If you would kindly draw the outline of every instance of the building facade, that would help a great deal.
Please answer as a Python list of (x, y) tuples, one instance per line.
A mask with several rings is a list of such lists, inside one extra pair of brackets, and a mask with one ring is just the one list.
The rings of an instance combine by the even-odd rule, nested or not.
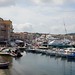
[(10, 41), (12, 36), (13, 30), (12, 21), (8, 20), (3, 20), (1, 17), (0, 20), (0, 41)]
[(26, 32), (14, 32), (12, 36), (12, 39), (15, 40), (21, 40), (25, 41), (28, 37), (28, 33)]

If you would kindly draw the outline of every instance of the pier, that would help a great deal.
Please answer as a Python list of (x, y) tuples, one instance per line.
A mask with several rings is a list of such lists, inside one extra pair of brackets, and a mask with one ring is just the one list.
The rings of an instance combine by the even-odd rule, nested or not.
[[(52, 49), (47, 49), (49, 50), (43, 49), (25, 49), (26, 52), (31, 53), (40, 54), (48, 56), (52, 56), (64, 58), (68, 58), (68, 56), (74, 53), (75, 53), (75, 48), (67, 48), (61, 49), (56, 48)], [(75, 59), (75, 55), (73, 58)]]
[(5, 70), (0, 70), (0, 75), (6, 75), (4, 71)]

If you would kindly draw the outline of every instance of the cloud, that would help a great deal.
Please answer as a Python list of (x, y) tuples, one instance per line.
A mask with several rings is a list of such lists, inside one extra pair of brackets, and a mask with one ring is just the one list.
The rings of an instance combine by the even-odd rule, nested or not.
[(19, 26), (22, 26), (22, 30), (20, 31), (29, 32), (33, 32), (32, 24), (28, 23), (26, 23), (22, 25)]
[(52, 6), (65, 5), (75, 4), (75, 0), (0, 0), (0, 5), (1, 7), (8, 6), (16, 5), (21, 6), (29, 6), (27, 7), (31, 6), (35, 6), (37, 5), (40, 6), (38, 5), (42, 6), (43, 5), (48, 6)]
[(0, 7), (8, 6), (15, 5), (16, 0), (0, 0)]
[[(11, 7), (7, 6), (9, 7), (1, 7), (0, 10), (0, 14), (3, 19), (10, 19), (12, 22), (14, 26), (14, 31), (19, 31), (19, 32), (23, 31), (34, 32), (43, 32), (50, 33), (48, 32), (53, 33), (65, 33), (63, 25), (63, 18), (64, 20), (65, 21), (68, 32), (72, 32), (70, 31), (74, 32), (75, 30), (74, 31), (75, 25), (74, 27), (75, 23), (75, 6), (73, 7), (69, 6), (69, 7), (64, 5), (67, 3), (68, 4), (73, 2), (74, 4), (75, 2), (74, 0), (72, 0), (72, 2), (69, 0), (59, 0), (61, 1), (57, 0), (17, 0), (13, 1), (15, 0), (11, 0), (8, 2), (10, 2), (9, 4), (12, 5), (11, 2), (13, 3), (13, 6)], [(28, 6), (22, 6), (23, 4), (26, 5)], [(63, 6), (58, 6), (58, 5), (62, 5)], [(5, 2), (6, 3), (5, 5), (8, 3)], [(51, 5), (52, 3), (53, 5), (53, 6)], [(7, 2), (9, 1), (7, 0)], [(15, 7), (14, 5), (15, 3)], [(36, 6), (33, 6), (34, 5)]]
[(53, 3), (57, 5), (63, 5), (64, 4), (64, 0), (53, 0)]
[(37, 4), (41, 4), (50, 3), (52, 1), (50, 0), (33, 0), (31, 1)]
[(43, 5), (41, 4), (48, 5), (62, 5), (66, 4), (75, 3), (75, 0), (30, 0), (33, 2), (38, 5)]
[(32, 32), (33, 31), (32, 24), (28, 23), (23, 23), (25, 24), (14, 24), (14, 31), (19, 32)]
[[(43, 4), (46, 5), (44, 4), (48, 5), (46, 4), (53, 5), (60, 5), (64, 4), (65, 0), (33, 0), (31, 1), (38, 5), (41, 4), (39, 5)], [(68, 0), (66, 0), (66, 1), (67, 1)]]

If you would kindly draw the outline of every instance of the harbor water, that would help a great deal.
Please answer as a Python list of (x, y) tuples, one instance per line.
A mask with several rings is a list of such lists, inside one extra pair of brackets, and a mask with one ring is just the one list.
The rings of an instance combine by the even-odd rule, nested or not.
[(9, 61), (11, 61), (11, 65), (10, 65), (9, 69), (5, 69), (4, 72), (5, 70), (6, 75), (75, 75), (75, 62), (73, 61), (68, 61), (67, 59), (52, 57), (40, 54), (38, 54), (28, 53), (24, 52), (22, 57), (18, 58), (10, 58), (13, 59)]

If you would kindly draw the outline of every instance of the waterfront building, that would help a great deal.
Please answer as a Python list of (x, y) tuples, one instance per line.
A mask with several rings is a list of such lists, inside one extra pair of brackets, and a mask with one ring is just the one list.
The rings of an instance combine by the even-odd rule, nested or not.
[(12, 36), (12, 39), (15, 40), (21, 40), (25, 41), (26, 40), (28, 36), (28, 32), (14, 32)]
[(0, 42), (3, 41), (10, 41), (12, 36), (13, 30), (12, 21), (8, 20), (3, 20), (1, 17), (0, 19)]

